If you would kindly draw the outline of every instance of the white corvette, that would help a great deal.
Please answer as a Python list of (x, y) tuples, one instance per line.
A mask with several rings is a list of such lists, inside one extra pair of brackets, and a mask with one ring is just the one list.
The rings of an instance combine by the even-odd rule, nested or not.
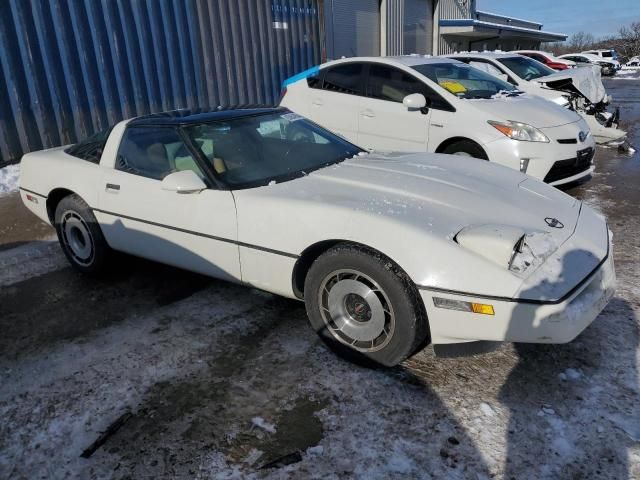
[(83, 272), (96, 272), (107, 265), (113, 249), (305, 301), (311, 325), (328, 344), (341, 353), (386, 365), (395, 365), (431, 341), (437, 347), (479, 341), (568, 343), (593, 321), (613, 294), (615, 279), (607, 222), (585, 205), (554, 188), (511, 169), (470, 159), (434, 154), (370, 154), (286, 109), (252, 109), (205, 112), (178, 111), (127, 120), (76, 145), (26, 154), (21, 163), (21, 195), (26, 207), (56, 228), (63, 250), (72, 265)]

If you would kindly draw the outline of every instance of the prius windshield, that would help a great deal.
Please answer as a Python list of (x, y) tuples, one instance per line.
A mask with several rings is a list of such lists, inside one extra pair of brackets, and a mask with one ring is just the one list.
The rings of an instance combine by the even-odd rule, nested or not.
[(504, 81), (485, 72), (461, 63), (429, 63), (427, 64), (415, 65), (411, 67), (428, 78), (456, 97), (466, 99), (487, 99), (502, 93), (516, 95), (520, 93), (513, 85)]
[(340, 162), (363, 151), (345, 140), (327, 131), (295, 113), (281, 111), (272, 113), (256, 115), (184, 127), (184, 131), (190, 139), (193, 146), (199, 150), (219, 180), (233, 189), (255, 187), (289, 180), (300, 177), (320, 168)]
[(556, 71), (535, 60), (525, 56), (514, 56), (512, 57), (498, 58), (497, 60), (513, 72), (519, 77), (525, 80), (531, 80), (556, 73)]

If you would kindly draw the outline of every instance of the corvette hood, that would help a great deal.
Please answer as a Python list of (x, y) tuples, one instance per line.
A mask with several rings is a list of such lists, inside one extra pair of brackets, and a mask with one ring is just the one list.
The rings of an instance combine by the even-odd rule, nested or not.
[(574, 91), (593, 103), (598, 103), (604, 100), (606, 92), (601, 80), (599, 69), (584, 67), (582, 68), (570, 69), (554, 73), (550, 75), (538, 78), (534, 80), (539, 83), (553, 89)]
[[(383, 218), (390, 222), (402, 222), (450, 240), (464, 226), (484, 224), (500, 224), (521, 227), (526, 231), (538, 230), (551, 231), (559, 245), (571, 234), (579, 212), (579, 202), (556, 189), (508, 168), (473, 159), (445, 155), (420, 154), (370, 154), (354, 158), (332, 167), (321, 169), (302, 179), (281, 184), (283, 194), (302, 198), (312, 198), (325, 204), (349, 209)], [(566, 227), (562, 229), (549, 228), (545, 220), (548, 216), (559, 219)]]
[(508, 120), (520, 122), (528, 124), (538, 128), (548, 128), (568, 124), (578, 121), (580, 117), (574, 112), (554, 104), (540, 97), (525, 94), (514, 97), (505, 97), (489, 99), (475, 100), (464, 100), (475, 107), (482, 110), (487, 119), (502, 121)]

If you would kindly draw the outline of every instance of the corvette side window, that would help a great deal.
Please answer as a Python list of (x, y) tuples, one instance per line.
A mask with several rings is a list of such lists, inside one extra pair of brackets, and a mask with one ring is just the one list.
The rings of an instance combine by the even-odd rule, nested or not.
[(321, 89), (341, 93), (359, 95), (361, 94), (360, 89), (363, 64), (359, 63), (349, 63), (336, 66), (331, 68), (326, 72), (323, 84)]
[(202, 178), (205, 177), (189, 150), (182, 140), (176, 129), (165, 127), (130, 127), (125, 132), (117, 155), (116, 169), (153, 179), (161, 180), (167, 175), (174, 172), (186, 170), (192, 170)]

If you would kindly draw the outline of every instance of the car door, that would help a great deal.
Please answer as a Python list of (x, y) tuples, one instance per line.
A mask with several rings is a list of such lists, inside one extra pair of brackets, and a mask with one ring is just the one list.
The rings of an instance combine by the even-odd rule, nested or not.
[(368, 73), (366, 81), (366, 95), (360, 99), (359, 112), (359, 123), (357, 144), (365, 148), (381, 150), (414, 151), (426, 151), (428, 142), (429, 122), (431, 114), (431, 108), (419, 110), (410, 110), (403, 105), (403, 99), (408, 95), (421, 92), (427, 99), (426, 88), (423, 82), (409, 73), (395, 67), (385, 64), (371, 63), (368, 68)]
[(363, 63), (359, 62), (343, 63), (330, 67), (323, 72), (323, 78), (319, 88), (310, 88), (308, 115), (312, 120), (330, 130), (341, 135), (352, 142), (356, 142), (358, 133), (358, 109), (360, 97), (362, 93), (362, 85)]
[(209, 188), (193, 193), (180, 193), (164, 189), (163, 179), (172, 172), (191, 170), (199, 176), (204, 182), (208, 181), (202, 166), (185, 143), (179, 129), (172, 127), (144, 126), (132, 126), (125, 129), (113, 168), (105, 168), (99, 198), (99, 208), (95, 211), (109, 245), (120, 251), (227, 280), (240, 280), (240, 270), (237, 241), (237, 227), (235, 205), (231, 192)]

